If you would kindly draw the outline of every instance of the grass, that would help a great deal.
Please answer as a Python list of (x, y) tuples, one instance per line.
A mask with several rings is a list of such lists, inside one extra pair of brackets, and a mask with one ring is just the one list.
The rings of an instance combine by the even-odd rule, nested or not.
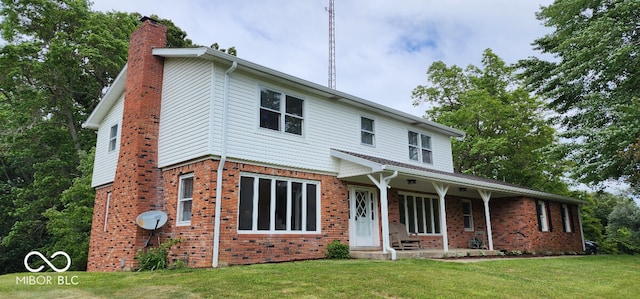
[[(91, 273), (81, 272), (49, 273), (36, 274), (28, 273), (11, 274), (0, 276), (0, 297), (5, 298), (240, 298), (465, 298), (473, 297), (494, 298), (636, 298), (640, 295), (640, 256), (582, 256), (545, 259), (505, 259), (468, 263), (458, 263), (416, 259), (392, 261), (346, 260), (325, 260), (229, 267), (218, 269), (181, 270), (148, 272)], [(52, 284), (36, 285), (16, 283), (17, 279), (30, 276), (51, 276)], [(59, 276), (65, 278), (70, 285), (58, 284)], [(40, 282), (45, 281), (47, 277), (40, 277)]]

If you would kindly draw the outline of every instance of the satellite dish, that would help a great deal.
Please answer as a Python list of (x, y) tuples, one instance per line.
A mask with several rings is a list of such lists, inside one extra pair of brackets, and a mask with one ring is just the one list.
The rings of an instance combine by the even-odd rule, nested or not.
[(167, 221), (168, 217), (166, 213), (162, 211), (156, 211), (148, 211), (141, 214), (136, 218), (137, 225), (144, 229), (149, 230), (155, 230), (163, 226)]

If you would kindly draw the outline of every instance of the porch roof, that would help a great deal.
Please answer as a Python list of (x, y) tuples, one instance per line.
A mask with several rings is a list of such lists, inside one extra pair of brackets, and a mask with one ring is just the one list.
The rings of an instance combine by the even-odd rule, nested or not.
[(457, 187), (447, 194), (465, 197), (476, 198), (480, 197), (477, 192), (466, 192), (466, 188), (493, 192), (491, 198), (504, 198), (522, 196), (580, 205), (588, 202), (574, 198), (536, 190), (501, 181), (464, 174), (437, 170), (387, 159), (335, 149), (331, 149), (331, 156), (340, 159), (342, 164), (350, 164), (341, 166), (337, 177), (355, 182), (370, 183), (367, 174), (398, 171), (399, 176), (390, 183), (390, 187), (420, 191), (433, 192), (432, 184), (409, 184), (407, 180), (423, 180)]

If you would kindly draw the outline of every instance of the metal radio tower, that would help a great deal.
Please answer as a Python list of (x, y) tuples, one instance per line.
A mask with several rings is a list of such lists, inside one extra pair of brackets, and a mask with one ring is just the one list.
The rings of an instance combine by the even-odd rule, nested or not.
[(335, 50), (335, 21), (334, 0), (329, 0), (329, 6), (328, 10), (329, 14), (329, 56), (328, 79), (328, 87), (334, 89), (336, 88), (336, 73)]

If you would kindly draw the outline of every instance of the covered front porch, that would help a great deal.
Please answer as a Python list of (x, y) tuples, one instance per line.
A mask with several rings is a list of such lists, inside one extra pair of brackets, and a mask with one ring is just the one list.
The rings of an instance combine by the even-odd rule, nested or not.
[[(457, 256), (497, 255), (497, 249), (528, 248), (530, 232), (537, 229), (537, 224), (525, 223), (518, 227), (512, 228), (513, 213), (536, 213), (535, 205), (529, 205), (531, 197), (579, 204), (575, 199), (525, 188), (503, 182), (467, 175), (442, 171), (340, 150), (332, 150), (331, 155), (339, 160), (340, 170), (338, 177), (349, 184), (350, 217), (349, 239), (352, 256), (356, 258), (388, 259), (407, 258), (437, 258)], [(392, 246), (390, 224), (404, 224), (408, 233), (421, 240), (418, 250), (398, 250)], [(469, 242), (482, 231), (482, 249), (474, 249)], [(493, 248), (497, 239), (501, 248)], [(498, 230), (494, 229), (493, 221), (497, 221)], [(493, 209), (497, 215), (492, 215)]]

